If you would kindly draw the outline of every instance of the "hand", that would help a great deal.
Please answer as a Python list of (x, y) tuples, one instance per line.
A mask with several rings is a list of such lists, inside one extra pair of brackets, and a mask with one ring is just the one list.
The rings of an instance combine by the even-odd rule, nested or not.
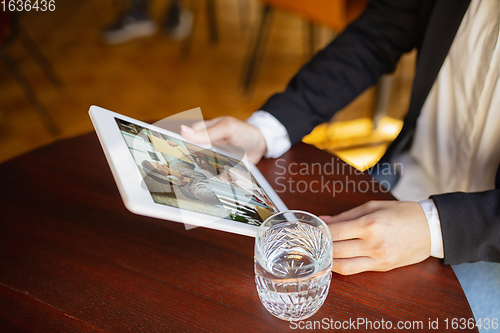
[(383, 201), (372, 201), (365, 204), (335, 216), (320, 216), (329, 226), (332, 233), (333, 243), (333, 271), (345, 275), (354, 274), (365, 271), (387, 271), (399, 267), (421, 262), (429, 257), (431, 248), (430, 239), (430, 233), (426, 216), (419, 203), (415, 202)]
[[(245, 122), (229, 116), (223, 116), (204, 122), (198, 122), (190, 127), (181, 125), (181, 135), (187, 139), (194, 143), (203, 144), (222, 145), (224, 144), (237, 146), (245, 149), (248, 160), (255, 164), (264, 156), (267, 148), (264, 137), (258, 128)], [(209, 138), (207, 138), (204, 132), (205, 126)]]

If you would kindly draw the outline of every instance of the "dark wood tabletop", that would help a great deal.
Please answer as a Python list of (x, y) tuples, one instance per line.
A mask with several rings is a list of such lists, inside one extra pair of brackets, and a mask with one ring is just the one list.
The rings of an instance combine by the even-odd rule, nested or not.
[[(344, 331), (360, 332), (387, 331), (375, 326), (391, 324), (394, 331), (425, 332), (452, 331), (452, 321), (474, 318), (465, 296), (451, 268), (434, 259), (384, 273), (369, 272), (350, 276), (333, 275), (329, 295), (324, 305), (315, 315), (296, 327), (269, 314), (261, 304), (255, 287), (253, 261), (254, 238), (202, 228), (186, 230), (183, 224), (134, 215), (125, 209), (95, 133), (61, 141), (0, 164), (0, 332), (177, 332), (181, 331), (280, 332), (314, 325)], [(289, 208), (306, 210), (315, 214), (336, 214), (372, 199), (393, 199), (390, 194), (384, 193), (368, 174), (360, 174), (333, 156), (306, 144), (297, 144), (279, 160), (264, 160), (258, 166)], [(312, 167), (314, 162), (334, 168), (334, 174), (326, 169), (305, 176), (305, 167)], [(406, 329), (396, 329), (398, 325), (406, 325)], [(458, 328), (460, 332), (477, 330)]]

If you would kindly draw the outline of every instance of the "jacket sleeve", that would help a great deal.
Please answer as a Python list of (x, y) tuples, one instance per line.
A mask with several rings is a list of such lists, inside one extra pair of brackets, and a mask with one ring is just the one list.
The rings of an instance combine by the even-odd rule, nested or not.
[(500, 262), (500, 189), (482, 192), (472, 193), (465, 193), (459, 192), (431, 196), (438, 210), (443, 238), (444, 254), (444, 264), (459, 264), (465, 262), (472, 262), (483, 261)]
[(276, 117), (287, 128), (292, 144), (298, 142), (318, 124), (327, 121), (339, 110), (345, 106), (366, 89), (377, 82), (382, 74), (392, 72), (402, 54), (411, 51), (417, 44), (417, 30), (421, 0), (374, 0), (369, 2), (368, 7), (360, 17), (346, 28), (345, 31), (301, 69), (291, 81), (284, 92), (272, 96), (261, 108)]

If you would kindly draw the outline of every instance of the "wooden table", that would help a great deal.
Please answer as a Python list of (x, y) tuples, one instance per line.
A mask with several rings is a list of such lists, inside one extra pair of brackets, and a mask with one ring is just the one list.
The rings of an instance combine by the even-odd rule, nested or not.
[[(290, 330), (290, 324), (271, 316), (261, 304), (255, 288), (253, 266), (253, 238), (201, 228), (186, 231), (183, 224), (134, 215), (125, 209), (95, 134), (90, 134), (58, 142), (0, 165), (0, 322), (0, 331), (72, 332), (123, 331), (140, 332), (217, 331), (243, 332), (252, 331), (274, 332)], [(450, 330), (453, 318), (474, 318), (461, 288), (451, 268), (443, 265), (434, 258), (422, 263), (384, 273), (364, 273), (353, 276), (342, 276), (334, 274), (328, 299), (318, 313), (309, 319), (310, 324), (343, 325), (350, 328), (344, 331), (371, 331), (367, 320), (378, 326), (391, 322), (394, 330), (399, 321), (408, 321), (405, 325), (422, 322), (423, 329), (406, 331), (430, 332), (445, 331), (446, 319)], [(372, 181), (368, 175), (356, 175), (351, 167), (344, 167), (344, 175), (329, 175), (329, 171), (310, 176), (297, 174), (303, 166), (290, 163), (315, 162), (343, 166), (343, 162), (311, 146), (301, 144), (294, 146), (280, 161), (266, 160), (258, 166), (274, 188), (282, 191), (284, 179), (296, 182), (317, 180), (345, 182), (352, 179), (358, 184)], [(332, 193), (312, 193), (320, 187), (309, 189), (304, 193), (286, 191), (280, 195), (289, 208), (306, 210), (316, 214), (336, 214), (372, 199), (392, 199), (379, 191)], [(439, 330), (429, 329), (429, 322), (438, 319)], [(366, 321), (365, 326), (346, 326), (357, 321)], [(276, 179), (284, 170), (288, 169), (281, 179)]]

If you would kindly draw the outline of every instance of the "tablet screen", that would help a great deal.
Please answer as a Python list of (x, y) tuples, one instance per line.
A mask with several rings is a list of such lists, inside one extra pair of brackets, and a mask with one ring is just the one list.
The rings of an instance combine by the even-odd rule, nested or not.
[(116, 122), (143, 179), (143, 188), (149, 191), (154, 202), (160, 204), (211, 215), (253, 225), (259, 225), (269, 216), (279, 211), (242, 161), (233, 158), (186, 142), (170, 136), (115, 117)]

